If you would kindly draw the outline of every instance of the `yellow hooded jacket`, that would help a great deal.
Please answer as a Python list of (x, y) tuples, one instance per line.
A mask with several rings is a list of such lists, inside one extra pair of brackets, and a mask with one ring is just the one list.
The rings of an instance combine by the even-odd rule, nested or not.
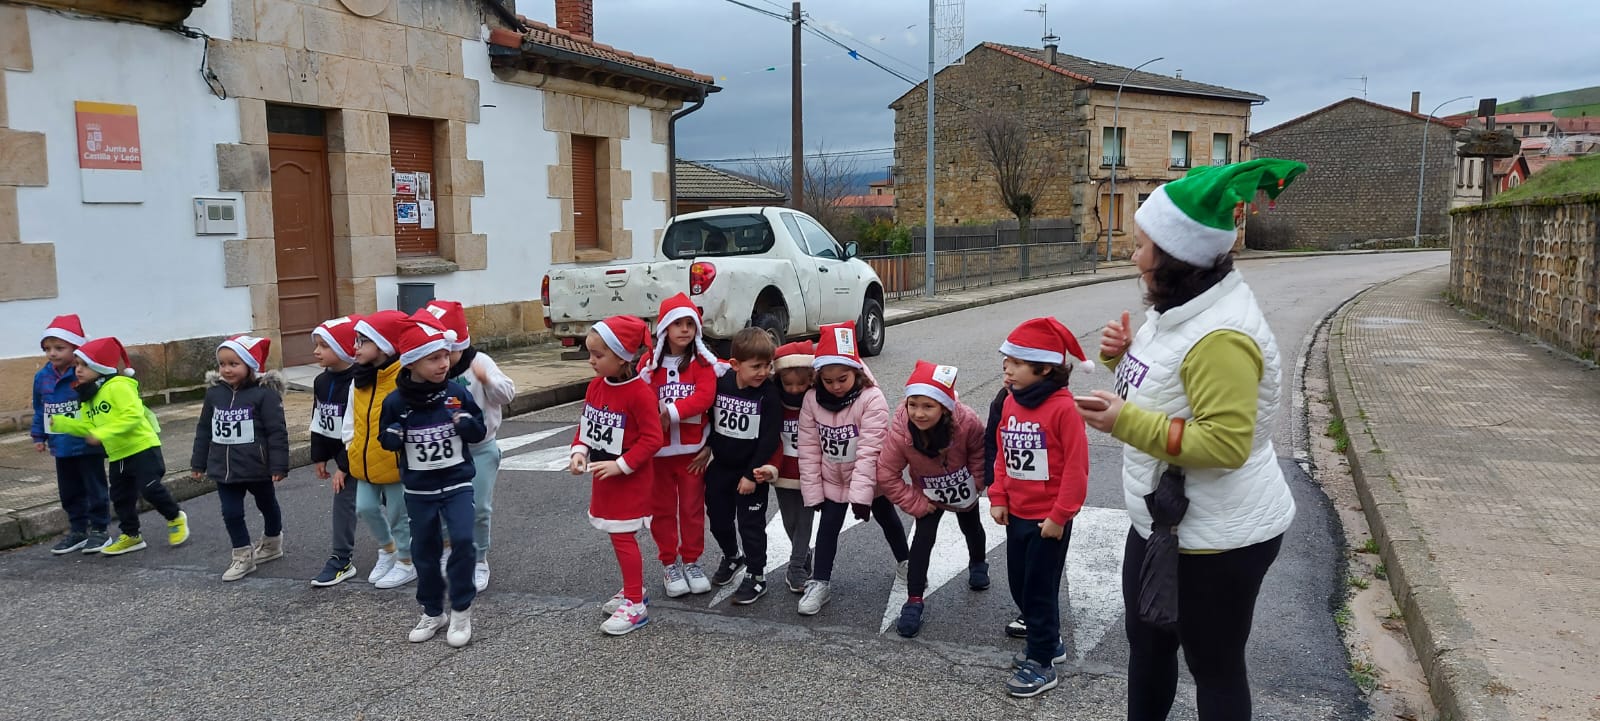
[(352, 384), (346, 414), (344, 435), (349, 463), (349, 476), (376, 484), (398, 483), (400, 479), (397, 454), (381, 447), (378, 436), (382, 431), (379, 422), (383, 400), (395, 389), (398, 375), (402, 367), (399, 362), (392, 362), (379, 370), (376, 382), (371, 386), (362, 388)]

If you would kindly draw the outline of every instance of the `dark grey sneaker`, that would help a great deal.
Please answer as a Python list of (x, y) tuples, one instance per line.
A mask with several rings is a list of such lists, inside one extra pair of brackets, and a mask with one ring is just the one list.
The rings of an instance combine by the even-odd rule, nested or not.
[(713, 585), (724, 586), (730, 584), (738, 571), (745, 567), (745, 561), (742, 557), (736, 558), (731, 558), (724, 557), (718, 566), (711, 579)]
[(1011, 696), (1019, 698), (1029, 698), (1040, 694), (1057, 686), (1058, 679), (1054, 666), (1041, 666), (1030, 659), (1023, 662), (1006, 682), (1006, 689)]
[(969, 565), (969, 587), (973, 590), (985, 590), (989, 588), (991, 584), (991, 580), (989, 574), (989, 564), (985, 561)]
[(99, 553), (101, 548), (109, 543), (111, 539), (107, 531), (103, 529), (91, 529), (87, 535), (85, 544), (80, 551), (84, 554), (95, 554)]
[(56, 544), (51, 549), (52, 554), (57, 555), (64, 555), (83, 549), (87, 542), (87, 533), (73, 532), (65, 536)]
[(310, 582), (313, 587), (327, 587), (336, 585), (357, 574), (357, 570), (349, 559), (342, 559), (335, 556), (328, 559), (320, 573)]
[(748, 605), (754, 602), (766, 592), (767, 585), (763, 576), (752, 575), (746, 576), (732, 597), (732, 602), (737, 605)]
[[(1063, 663), (1067, 660), (1068, 656), (1064, 641), (1059, 639), (1051, 659), (1051, 664), (1055, 665)], [(1020, 668), (1023, 662), (1027, 661), (1026, 650), (1017, 652), (1013, 657), (1011, 667), (1014, 669)]]
[(787, 569), (785, 575), (785, 582), (789, 591), (796, 594), (804, 594), (806, 581), (810, 580), (810, 572), (802, 565), (791, 563)]

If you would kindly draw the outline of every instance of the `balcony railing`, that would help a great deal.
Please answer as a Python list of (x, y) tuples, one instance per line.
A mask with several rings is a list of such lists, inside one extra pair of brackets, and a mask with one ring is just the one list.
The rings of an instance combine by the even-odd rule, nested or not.
[(1102, 155), (1102, 167), (1109, 167), (1113, 165), (1120, 167), (1126, 167), (1126, 157), (1121, 155)]
[(1226, 156), (1222, 157), (1217, 157), (1213, 156), (1210, 161), (1210, 165), (1217, 166), (1226, 165), (1230, 163), (1230, 160)]

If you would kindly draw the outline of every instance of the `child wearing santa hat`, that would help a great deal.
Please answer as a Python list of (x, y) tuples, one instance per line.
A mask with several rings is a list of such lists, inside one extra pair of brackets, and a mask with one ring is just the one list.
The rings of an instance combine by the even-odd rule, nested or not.
[[(450, 344), (450, 380), (466, 388), (482, 411), (482, 418), (487, 430), (485, 439), (469, 446), (475, 469), (473, 481), (475, 561), (473, 577), (475, 587), (480, 592), (486, 590), (490, 579), (490, 572), (487, 556), (491, 545), (492, 499), (502, 455), (496, 437), (506, 406), (514, 400), (516, 393), (515, 383), (501, 371), (493, 359), (473, 346), (464, 306), (456, 301), (432, 300), (422, 309), (438, 319), (442, 326), (457, 336)], [(450, 556), (451, 546), (447, 545), (444, 553), (447, 560)]]
[(1045, 317), (1028, 320), (1015, 328), (1000, 347), (1005, 381), (1012, 393), (1005, 399), (997, 429), (1000, 453), (994, 465), (994, 483), (988, 490), (994, 522), (1006, 527), (1009, 586), (1026, 626), (1027, 649), (1013, 660), (1014, 672), (1005, 685), (1013, 697), (1032, 697), (1057, 686), (1058, 680), (1054, 666), (1066, 657), (1060, 634), (1060, 583), (1071, 533), (1071, 522), (1083, 504), (1087, 492), (1088, 456), (1085, 426), (1067, 384), (1074, 366), (1092, 370), (1075, 336), (1055, 318)]
[[(977, 412), (957, 400), (955, 385), (958, 368), (919, 360), (905, 386), (905, 397), (892, 422), (878, 459), (877, 476), (880, 491), (900, 508), (917, 519), (910, 549), (906, 600), (897, 623), (898, 634), (909, 639), (921, 631), (928, 568), (941, 519), (947, 510), (955, 514), (969, 552), (969, 587), (977, 591), (989, 588), (986, 539), (979, 507), (984, 460), (983, 441), (985, 426)], [(904, 483), (901, 475), (909, 469), (911, 484)]]
[(50, 416), (82, 417), (82, 404), (78, 403), (77, 374), (72, 367), (72, 354), (83, 342), (83, 324), (76, 315), (57, 315), (38, 342), (38, 349), (45, 351), (45, 363), (34, 375), (34, 425), (28, 430), (37, 452), (49, 452), (56, 460), (56, 489), (61, 497), (61, 510), (67, 513), (67, 534), (49, 550), (59, 556), (80, 550), (84, 553), (97, 553), (110, 539), (105, 530), (110, 525), (109, 494), (106, 487), (106, 451), (55, 429)]
[[(414, 322), (398, 310), (381, 310), (356, 321), (356, 364), (343, 423), (342, 438), (346, 447), (350, 475), (357, 479), (356, 513), (368, 526), (378, 541), (379, 553), (367, 581), (380, 589), (396, 588), (416, 580), (417, 573), (412, 561), (410, 530), (396, 454), (384, 449), (379, 438), (382, 428), (379, 424), (382, 402), (395, 388), (400, 369), (396, 347), (400, 334)], [(342, 472), (335, 474), (335, 485), (342, 485)]]
[[(356, 340), (355, 326), (360, 317), (346, 316), (323, 322), (313, 330), (314, 358), (322, 370), (313, 382), (314, 401), (310, 429), (310, 453), (318, 479), (332, 479), (333, 501), (331, 525), (332, 554), (318, 575), (310, 581), (313, 587), (334, 586), (359, 572), (352, 560), (355, 540), (357, 483), (348, 479), (349, 462), (344, 442), (344, 420), (355, 370)], [(326, 469), (331, 460), (335, 465), (334, 474)]]
[(623, 578), (623, 588), (601, 607), (607, 617), (601, 629), (609, 635), (623, 635), (648, 624), (648, 600), (643, 591), (643, 564), (636, 533), (651, 524), (654, 456), (664, 443), (657, 395), (636, 371), (636, 364), (647, 348), (648, 329), (645, 322), (634, 316), (613, 316), (595, 324), (584, 341), (595, 376), (588, 386), (579, 427), (573, 443), (569, 469), (573, 475), (592, 474), (591, 497), (588, 514), (591, 525), (609, 535)]
[[(447, 626), (446, 643), (458, 649), (471, 641), (471, 606), (477, 591), (473, 578), (475, 559), (467, 550), (474, 548), (473, 531), (475, 467), (467, 445), (484, 441), (487, 431), (479, 408), (466, 388), (449, 380), (451, 346), (457, 339), (454, 331), (446, 329), (425, 309), (420, 309), (403, 325), (394, 342), (400, 370), (396, 390), (383, 400), (379, 421), (382, 447), (397, 454), (412, 537), (412, 547), (418, 578), (416, 597), (424, 613), (408, 637), (412, 643), (425, 642)], [(452, 544), (463, 550), (447, 559), (448, 582), (441, 572), (446, 525)], [(447, 591), (451, 614), (446, 619), (443, 602)]]
[(876, 515), (902, 575), (909, 555), (905, 532), (893, 505), (877, 492), (877, 458), (890, 421), (888, 403), (858, 355), (854, 321), (823, 326), (813, 362), (817, 380), (803, 401), (798, 424), (799, 462), (803, 496), (807, 507), (818, 509), (821, 515), (811, 577), (797, 607), (801, 615), (815, 615), (830, 599), (833, 564), (847, 509), (860, 521)]
[(35, 375), (33, 383), (33, 416), (30, 433), (38, 453), (50, 452), (54, 458), (61, 504), (69, 519), (69, 532), (51, 550), (53, 554), (63, 555), (76, 551), (95, 553), (108, 543), (109, 497), (104, 450), (54, 428), (50, 419), (57, 414), (81, 419), (81, 406), (75, 384), (74, 353), (85, 341), (81, 322), (76, 314), (55, 317), (43, 333), (40, 344), (48, 360)]
[[(231, 562), (222, 575), (222, 581), (236, 581), (255, 571), (259, 564), (283, 557), (282, 514), (274, 488), (287, 474), (289, 465), (288, 437), (281, 396), (282, 380), (276, 372), (264, 371), (271, 345), (269, 339), (240, 334), (225, 339), (216, 350), (218, 370), (207, 374), (208, 386), (196, 428), (190, 467), (194, 479), (207, 478), (216, 484), (224, 524), (232, 542)], [(245, 495), (253, 496), (264, 522), (264, 537), (253, 547), (245, 518)]]
[(811, 340), (787, 343), (777, 349), (774, 366), (779, 386), (779, 396), (784, 409), (780, 455), (777, 461), (778, 475), (772, 482), (785, 532), (790, 538), (790, 557), (785, 577), (786, 586), (793, 593), (804, 593), (806, 583), (811, 577), (812, 563), (811, 540), (815, 512), (806, 506), (801, 489), (799, 458), (799, 420), (805, 396), (814, 384), (814, 345)]
[(58, 414), (50, 417), (53, 430), (86, 439), (87, 444), (104, 448), (109, 464), (110, 496), (122, 533), (99, 550), (104, 555), (121, 555), (147, 548), (141, 534), (137, 500), (142, 496), (166, 519), (169, 545), (178, 546), (190, 539), (187, 517), (161, 480), (167, 470), (161, 452), (160, 427), (154, 415), (143, 404), (127, 352), (117, 338), (107, 337), (87, 341), (74, 352), (77, 387), (83, 418)]
[[(641, 367), (641, 375), (657, 394), (665, 440), (655, 460), (651, 535), (658, 548), (658, 558), (663, 567), (664, 592), (670, 597), (710, 592), (712, 585), (698, 561), (705, 548), (706, 480), (692, 469), (696, 455), (706, 446), (710, 429), (706, 422), (717, 394), (718, 360), (703, 342), (700, 312), (686, 294), (679, 293), (661, 302), (655, 329), (656, 343)], [(731, 570), (719, 585), (728, 583), (732, 576)]]

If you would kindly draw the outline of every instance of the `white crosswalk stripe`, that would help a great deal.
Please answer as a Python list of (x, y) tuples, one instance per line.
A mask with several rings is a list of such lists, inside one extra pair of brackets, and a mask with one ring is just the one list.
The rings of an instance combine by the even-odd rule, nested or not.
[[(770, 575), (775, 569), (786, 566), (793, 549), (792, 542), (783, 526), (781, 514), (775, 513), (766, 525), (767, 545), (767, 563), (763, 573)], [(715, 607), (732, 595), (748, 572), (748, 568), (739, 572), (729, 585), (717, 590), (707, 607)], [(841, 534), (860, 523), (853, 515), (847, 514)], [(811, 534), (810, 546), (814, 549), (820, 517), (814, 517)], [(768, 578), (769, 589), (776, 583), (775, 579)]]
[[(960, 529), (955, 514), (946, 512), (940, 520), (936, 543), (931, 553), (924, 596), (931, 596), (940, 588), (953, 579), (963, 574), (970, 564), (965, 538)], [(908, 596), (907, 586), (896, 577), (886, 604), (879, 633), (885, 632), (895, 623)], [(988, 498), (979, 498), (979, 510), (983, 521), (985, 533), (986, 551), (991, 551), (1005, 542), (1005, 528), (994, 523), (989, 513), (990, 504)]]

